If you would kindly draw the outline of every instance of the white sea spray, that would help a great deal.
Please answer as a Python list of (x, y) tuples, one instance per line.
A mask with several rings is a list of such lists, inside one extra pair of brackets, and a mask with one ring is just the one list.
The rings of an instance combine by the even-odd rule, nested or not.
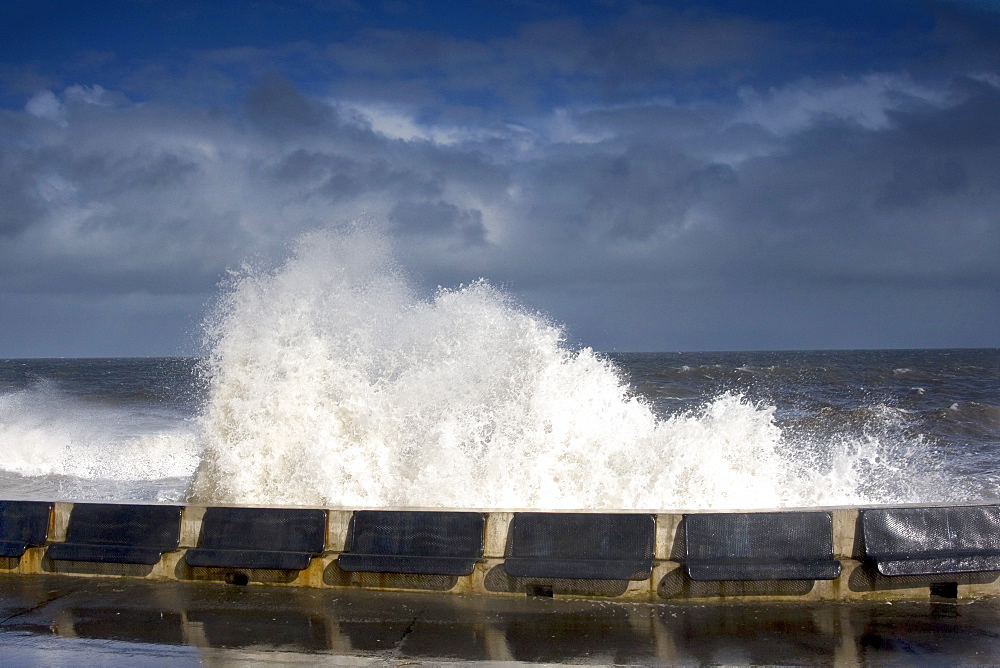
[[(70, 477), (88, 480), (135, 481), (190, 476), (199, 459), (201, 447), (196, 429), (191, 424), (174, 419), (156, 420), (113, 404), (84, 400), (64, 391), (51, 381), (40, 381), (25, 389), (0, 395), (0, 442), (3, 446), (4, 455), (0, 470), (26, 477)], [(116, 496), (127, 492), (111, 492)]]
[(701, 407), (682, 414), (659, 419), (643, 399), (632, 392), (612, 364), (589, 349), (569, 349), (558, 326), (518, 305), (503, 291), (482, 280), (419, 299), (398, 268), (387, 240), (365, 227), (310, 233), (298, 240), (285, 264), (268, 270), (249, 266), (234, 274), (206, 328), (211, 352), (206, 364), (210, 394), (201, 419), (204, 452), (189, 495), (194, 502), (269, 503), (367, 507), (607, 509), (753, 508), (865, 502), (854, 466), (867, 456), (860, 448), (841, 448), (835, 467), (795, 454), (774, 420), (774, 406), (757, 405), (736, 392), (708, 398)]

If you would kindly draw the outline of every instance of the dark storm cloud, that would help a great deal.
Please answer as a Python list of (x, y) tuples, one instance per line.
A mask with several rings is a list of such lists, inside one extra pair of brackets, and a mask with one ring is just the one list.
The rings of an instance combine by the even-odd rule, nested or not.
[[(474, 132), (455, 143), (393, 138), (373, 129), (380, 119), (307, 95), (284, 78), (268, 77), (248, 93), (242, 115), (209, 118), (181, 108), (89, 105), (85, 115), (62, 102), (31, 121), (35, 140), (5, 154), (6, 169), (23, 177), (4, 181), (13, 202), (34, 202), (6, 249), (24, 259), (7, 263), (10, 289), (93, 292), (208, 293), (222, 268), (256, 252), (278, 253), (297, 231), (366, 214), (386, 222), (405, 241), (404, 252), (432, 283), (468, 281), (482, 272), (526, 293), (548, 286), (588, 285), (592, 296), (616, 286), (633, 294), (679, 289), (714, 290), (729, 283), (801, 289), (841, 284), (948, 284), (1000, 279), (996, 274), (997, 142), (972, 140), (994, 133), (1000, 100), (993, 84), (962, 82), (924, 92), (924, 100), (903, 95), (913, 82), (889, 78), (867, 87), (839, 80), (749, 96), (745, 105), (609, 107), (563, 114), (550, 131), (562, 141), (547, 139), (540, 129), (526, 136), (520, 131)], [(472, 267), (466, 251), (478, 248)]]
[(31, 173), (23, 164), (4, 150), (0, 155), (0, 213), (0, 238), (14, 236), (24, 232), (34, 221), (44, 214), (45, 208), (43, 201), (33, 193)]
[(250, 90), (244, 105), (245, 114), (248, 120), (263, 132), (280, 136), (298, 137), (304, 135), (323, 133), (340, 130), (342, 126), (335, 110), (302, 94), (297, 87), (285, 78), (277, 75), (269, 75)]
[(588, 45), (582, 53), (579, 65), (580, 70), (610, 79), (621, 78), (645, 79), (667, 72), (689, 73), (717, 69), (739, 62), (758, 58), (778, 29), (777, 25), (736, 16), (716, 15), (694, 10), (676, 11), (654, 6), (637, 6), (611, 28), (605, 36), (577, 41)]
[(995, 210), (1000, 174), (993, 166), (999, 156), (994, 140), (966, 143), (946, 138), (963, 125), (962, 133), (986, 138), (994, 133), (1000, 102), (996, 89), (989, 86), (950, 106), (894, 112), (891, 125), (876, 131), (845, 122), (826, 121), (796, 135), (779, 154), (754, 159), (740, 169), (739, 189), (730, 196), (720, 219), (730, 221), (730, 234), (748, 244), (767, 245), (767, 263), (744, 259), (736, 265), (751, 273), (783, 273), (800, 281), (838, 277), (842, 280), (899, 280), (920, 282), (930, 275), (962, 277), (979, 273), (982, 281), (1000, 281), (999, 265), (988, 258), (1000, 251)]
[[(531, 266), (519, 266), (510, 280), (545, 309), (576, 314), (575, 329), (586, 341), (608, 336), (608, 331), (650, 331), (688, 346), (722, 346), (727, 337), (737, 336), (749, 346), (794, 346), (796, 338), (827, 346), (863, 346), (866, 337), (894, 332), (891, 345), (925, 345), (948, 328), (934, 311), (979, 329), (997, 317), (995, 285), (1000, 285), (1000, 225), (997, 218), (998, 152), (992, 140), (966, 145), (945, 139), (961, 123), (970, 137), (990, 132), (1000, 109), (993, 85), (976, 91), (963, 86), (926, 90), (923, 102), (896, 93), (882, 96), (891, 105), (879, 113), (869, 103), (877, 91), (847, 87), (840, 81), (793, 91), (775, 91), (761, 100), (771, 132), (747, 120), (747, 108), (729, 109), (731, 127), (721, 132), (718, 116), (700, 128), (692, 122), (675, 132), (649, 131), (645, 145), (629, 139), (663, 122), (637, 125), (634, 110), (604, 110), (600, 116), (608, 139), (583, 147), (553, 147), (545, 159), (533, 163), (527, 179), (535, 229), (525, 226)], [(894, 322), (879, 309), (876, 297), (895, 300), (894, 315), (910, 313)], [(883, 79), (882, 87), (910, 89), (912, 81)], [(657, 348), (647, 340), (622, 343), (624, 347)], [(657, 111), (650, 107), (642, 116), (653, 119)], [(793, 92), (799, 99), (795, 106), (786, 102)], [(599, 131), (590, 115), (587, 128)]]
[[(657, 4), (620, 3), (599, 19), (553, 14), (485, 34), (437, 31), (433, 26), (366, 26), (331, 41), (196, 48), (175, 59), (147, 58), (127, 66), (119, 55), (91, 59), (89, 72), (130, 72), (116, 87), (49, 77), (0, 113), (0, 301), (44, 321), (42, 303), (85, 320), (85, 314), (142, 313), (161, 323), (173, 313), (173, 333), (197, 327), (196, 306), (208, 301), (225, 269), (250, 259), (273, 260), (304, 230), (366, 218), (395, 236), (404, 261), (428, 289), (489, 277), (566, 324), (577, 342), (604, 348), (639, 349), (896, 345), (994, 345), (1000, 326), (1000, 261), (1000, 72), (991, 68), (992, 28), (977, 28), (955, 7), (921, 39), (910, 35), (896, 57), (857, 66), (836, 50), (855, 39), (868, 58), (885, 48), (839, 24), (823, 39), (823, 21), (740, 15), (724, 8), (680, 10)], [(977, 35), (983, 54), (962, 45), (966, 33)]]
[(397, 232), (406, 236), (453, 236), (459, 238), (464, 246), (484, 245), (486, 241), (486, 230), (482, 222), (482, 213), (474, 209), (463, 209), (445, 202), (412, 202), (402, 201), (395, 206), (389, 216), (389, 221)]
[(653, 93), (668, 94), (676, 84), (697, 74), (716, 73), (735, 64), (746, 70), (775, 58), (769, 40), (783, 27), (771, 23), (715, 13), (676, 10), (653, 5), (639, 5), (607, 24), (588, 25), (578, 17), (529, 22), (512, 34), (481, 41), (449, 37), (429, 31), (373, 29), (362, 31), (352, 40), (327, 46), (326, 53), (337, 68), (352, 75), (332, 85), (344, 95), (377, 94), (384, 99), (428, 105), (446, 105), (437, 112), (449, 114), (468, 104), (481, 113), (493, 107), (512, 109), (531, 109), (572, 99), (640, 99)]

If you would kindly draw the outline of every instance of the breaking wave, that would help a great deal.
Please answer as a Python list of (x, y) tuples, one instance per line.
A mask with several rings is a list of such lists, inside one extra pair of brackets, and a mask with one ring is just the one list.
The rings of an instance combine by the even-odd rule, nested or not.
[(201, 447), (195, 426), (171, 416), (144, 415), (118, 405), (85, 400), (65, 391), (52, 381), (42, 380), (24, 389), (0, 394), (0, 443), (4, 443), (4, 455), (0, 475), (6, 498), (44, 498), (48, 500), (80, 498), (108, 499), (126, 497), (164, 501), (177, 500), (169, 491), (170, 480), (188, 478), (198, 463)]
[(864, 503), (873, 491), (906, 500), (907, 472), (889, 470), (879, 459), (879, 439), (848, 439), (839, 443), (793, 442), (776, 424), (774, 406), (755, 404), (739, 393), (724, 393), (685, 413), (658, 417), (646, 400), (634, 393), (611, 363), (589, 349), (570, 349), (559, 326), (515, 303), (508, 294), (485, 281), (438, 291), (429, 299), (418, 296), (395, 261), (389, 241), (367, 228), (309, 233), (298, 240), (285, 263), (275, 268), (246, 266), (233, 275), (205, 329), (211, 352), (205, 363), (210, 395), (200, 420), (204, 449), (189, 496), (195, 502), (337, 506), (586, 509), (727, 509)]

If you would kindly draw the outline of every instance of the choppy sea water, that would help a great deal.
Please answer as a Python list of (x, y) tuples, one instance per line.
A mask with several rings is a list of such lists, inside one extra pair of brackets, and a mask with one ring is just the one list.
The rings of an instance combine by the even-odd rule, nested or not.
[[(426, 415), (370, 415), (360, 401), (384, 407), (377, 390), (391, 384), (390, 373), (344, 387), (330, 379), (291, 379), (321, 387), (290, 389), (280, 384), (239, 388), (246, 396), (224, 402), (240, 438), (234, 442), (244, 480), (232, 488), (215, 479), (219, 501), (381, 506), (720, 508), (994, 500), (1000, 497), (1000, 350), (946, 350), (610, 354), (579, 362), (572, 352), (549, 364), (587, 367), (569, 375), (551, 369), (541, 378), (526, 376), (506, 394), (491, 381), (481, 397), (449, 398), (452, 410), (429, 397), (404, 407)], [(0, 361), (0, 497), (14, 499), (182, 501), (194, 494), (213, 501), (211, 485), (193, 491), (195, 475), (210, 448), (218, 449), (219, 418), (210, 405), (222, 393), (206, 359), (34, 359)], [(239, 424), (241, 407), (258, 399), (272, 414), (246, 413), (275, 425)], [(543, 424), (574, 399), (588, 410), (566, 412), (581, 424)], [(404, 387), (438, 393), (438, 382), (453, 382), (445, 369), (440, 378), (426, 377)], [(349, 422), (359, 417), (312, 413), (338, 410), (365, 414), (367, 432)], [(428, 442), (420, 452), (403, 433), (414, 429)], [(483, 409), (491, 394), (505, 412), (494, 415)], [(565, 386), (570, 381), (594, 383), (598, 391)], [(506, 460), (514, 466), (495, 470), (479, 465)], [(603, 453), (609, 424), (618, 440)], [(336, 454), (336, 467), (315, 454), (322, 450)], [(258, 441), (258, 428), (271, 440), (287, 436), (288, 443)], [(314, 443), (303, 459), (302, 439), (314, 439)], [(472, 489), (503, 485), (494, 495)], [(460, 461), (449, 471), (440, 456)], [(466, 395), (482, 382), (463, 385)], [(503, 434), (505, 418), (515, 431)], [(558, 430), (554, 447), (545, 440)], [(460, 372), (477, 374), (471, 363)], [(601, 438), (587, 439), (588, 428)], [(420, 372), (431, 374), (437, 362)]]

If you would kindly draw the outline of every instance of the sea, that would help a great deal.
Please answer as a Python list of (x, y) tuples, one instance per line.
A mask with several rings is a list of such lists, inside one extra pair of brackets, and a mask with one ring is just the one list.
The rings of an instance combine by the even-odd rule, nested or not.
[[(656, 429), (669, 433), (651, 453), (647, 444), (634, 448), (644, 461), (634, 462), (627, 447), (616, 446), (613, 456), (626, 471), (647, 470), (633, 478), (662, 487), (639, 495), (611, 489), (586, 499), (530, 485), (495, 502), (481, 494), (465, 503), (436, 489), (466, 483), (453, 477), (465, 475), (482, 485), (499, 484), (474, 466), (438, 477), (434, 483), (401, 499), (372, 489), (360, 498), (338, 497), (334, 488), (343, 471), (296, 476), (295, 470), (314, 468), (304, 459), (286, 473), (286, 485), (313, 485), (313, 489), (263, 492), (252, 487), (200, 500), (231, 502), (423, 507), (546, 507), (683, 509), (827, 506), (854, 503), (980, 502), (1000, 499), (1000, 349), (755, 352), (618, 353), (595, 356), (625, 390), (618, 401), (648, 408)], [(195, 479), (207, 447), (212, 386), (206, 358), (16, 359), (0, 360), (0, 495), (7, 499), (182, 502), (193, 496)], [(555, 480), (571, 469), (579, 484), (595, 484), (576, 466), (560, 467), (558, 455), (542, 448), (515, 454), (519, 463)], [(572, 435), (563, 456), (582, 461), (601, 460), (601, 442)], [(262, 448), (259, 460), (249, 451), (242, 464), (248, 470), (274, 464), (274, 453)], [(353, 476), (375, 486), (383, 478), (375, 474), (365, 481), (366, 456), (359, 456)], [(421, 461), (405, 455), (405, 439), (395, 457), (417, 467)], [(628, 473), (602, 482), (631, 487)], [(331, 450), (347, 447), (329, 435)], [(648, 475), (659, 468), (677, 477)], [(508, 449), (518, 447), (512, 440), (499, 438)], [(454, 445), (438, 442), (446, 452)]]
[(391, 242), (366, 229), (312, 232), (299, 239), (281, 263), (245, 266), (230, 273), (201, 328), (205, 348), (198, 356), (174, 358), (0, 359), (0, 499), (312, 506), (316, 507), (619, 510), (723, 510), (995, 501), (1000, 494), (1000, 349), (605, 353), (572, 344), (562, 324), (519, 303), (509, 292), (482, 279), (452, 288), (422, 289), (401, 266)]

